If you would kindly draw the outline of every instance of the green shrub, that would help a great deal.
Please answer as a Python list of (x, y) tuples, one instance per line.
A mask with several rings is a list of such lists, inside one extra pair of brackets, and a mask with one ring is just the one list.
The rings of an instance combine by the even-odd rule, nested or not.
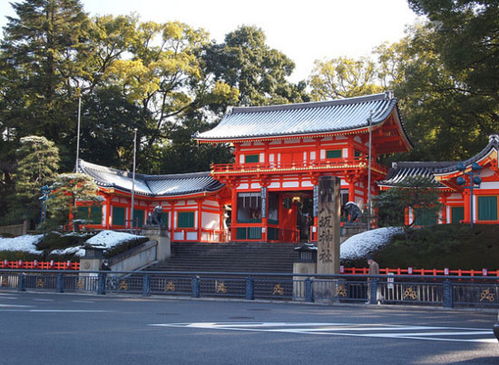
[(412, 229), (407, 232), (393, 236), (390, 243), (374, 254), (374, 259), (383, 267), (412, 267), (416, 268), (439, 269), (447, 268), (452, 269), (476, 269), (487, 268), (492, 270), (499, 269), (499, 225), (476, 225), (472, 231), (469, 225), (459, 224), (447, 225), (438, 225), (417, 229)]
[(64, 249), (69, 247), (73, 247), (83, 245), (84, 242), (95, 234), (95, 232), (90, 232), (78, 233), (74, 232), (68, 233), (64, 233), (53, 231), (44, 235), (41, 241), (37, 245), (37, 249), (49, 252), (58, 249)]
[(0, 251), (0, 260), (15, 261), (21, 260), (26, 261), (32, 261), (34, 260), (43, 261), (44, 259), (42, 254), (39, 255), (22, 251)]

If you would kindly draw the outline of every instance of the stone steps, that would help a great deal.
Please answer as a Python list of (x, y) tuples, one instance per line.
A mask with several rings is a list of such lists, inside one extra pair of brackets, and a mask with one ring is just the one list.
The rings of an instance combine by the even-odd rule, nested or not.
[(147, 269), (149, 271), (186, 271), (190, 272), (203, 271), (244, 272), (270, 272), (291, 273), (293, 268), (293, 263), (296, 259), (297, 255), (293, 248), (299, 244), (270, 244), (248, 243), (224, 244), (174, 243), (172, 246), (172, 257)]

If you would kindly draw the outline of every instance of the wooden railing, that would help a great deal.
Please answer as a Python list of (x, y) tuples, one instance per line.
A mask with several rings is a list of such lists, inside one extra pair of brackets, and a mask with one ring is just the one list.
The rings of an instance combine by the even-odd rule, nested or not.
[(50, 270), (79, 270), (80, 266), (79, 262), (74, 262), (68, 261), (64, 262), (44, 261), (36, 261), (38, 260), (30, 261), (26, 261), (20, 260), (14, 261), (0, 260), (0, 268), (11, 269), (27, 269)]
[[(410, 268), (384, 268), (380, 269), (380, 274), (387, 274), (392, 273), (396, 275), (440, 275), (463, 276), (499, 276), (499, 270), (490, 270), (486, 269), (478, 270), (467, 270), (459, 269), (455, 270), (445, 269), (417, 269), (408, 267)], [(346, 268), (340, 265), (340, 274), (352, 274), (367, 275), (369, 271), (369, 268)]]
[[(367, 160), (364, 158), (357, 158), (353, 159), (341, 158), (340, 159), (328, 160), (318, 160), (299, 162), (284, 163), (280, 162), (248, 163), (211, 164), (211, 169), (214, 174), (255, 172), (258, 171), (271, 173), (286, 170), (308, 170), (339, 169), (347, 170), (350, 169), (367, 168)], [(372, 168), (380, 172), (387, 173), (388, 169), (384, 166), (372, 161)]]

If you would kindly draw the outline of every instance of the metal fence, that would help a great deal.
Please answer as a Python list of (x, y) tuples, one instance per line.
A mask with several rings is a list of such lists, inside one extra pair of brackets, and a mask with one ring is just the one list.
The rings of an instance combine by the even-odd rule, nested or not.
[(0, 269), (0, 290), (73, 292), (82, 292), (103, 294), (161, 295), (178, 296), (234, 298), (252, 300), (256, 299), (319, 302), (386, 304), (403, 304), (451, 307), (480, 307), (499, 308), (499, 277), (426, 276), (406, 275), (320, 275), (268, 273), (186, 272), (92, 272), (72, 271)]

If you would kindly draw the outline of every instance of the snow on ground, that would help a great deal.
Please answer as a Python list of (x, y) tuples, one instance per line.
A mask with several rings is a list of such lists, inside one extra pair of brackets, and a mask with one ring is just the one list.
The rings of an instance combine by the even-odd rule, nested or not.
[(403, 231), (401, 227), (386, 227), (363, 232), (355, 235), (349, 238), (340, 245), (340, 259), (355, 259), (364, 258), (369, 254), (377, 250), (389, 242), (390, 238), (395, 234)]
[(12, 238), (0, 238), (0, 251), (22, 251), (31, 253), (35, 254), (39, 254), (43, 251), (39, 251), (35, 245), (37, 243), (42, 239), (43, 235), (25, 235)]
[[(22, 251), (40, 255), (43, 251), (37, 249), (35, 245), (42, 239), (43, 235), (24, 235), (13, 238), (0, 238), (0, 251)], [(126, 241), (137, 238), (143, 237), (127, 233), (110, 231), (105, 230), (87, 240), (86, 243), (92, 246), (108, 249), (112, 248)], [(80, 257), (85, 255), (85, 250), (79, 246), (63, 249), (53, 250), (50, 254), (62, 255), (69, 254), (73, 254)], [(69, 233), (71, 236), (79, 233)]]
[(85, 255), (85, 250), (81, 248), (79, 247), (81, 246), (77, 246), (75, 247), (71, 247), (64, 249), (59, 249), (51, 251), (51, 254), (60, 255), (73, 254), (76, 256), (81, 257)]
[(139, 236), (123, 232), (119, 232), (113, 231), (105, 230), (100, 232), (96, 235), (87, 240), (86, 243), (92, 246), (108, 249), (112, 248), (116, 246), (125, 241), (138, 238), (142, 238), (144, 236)]

